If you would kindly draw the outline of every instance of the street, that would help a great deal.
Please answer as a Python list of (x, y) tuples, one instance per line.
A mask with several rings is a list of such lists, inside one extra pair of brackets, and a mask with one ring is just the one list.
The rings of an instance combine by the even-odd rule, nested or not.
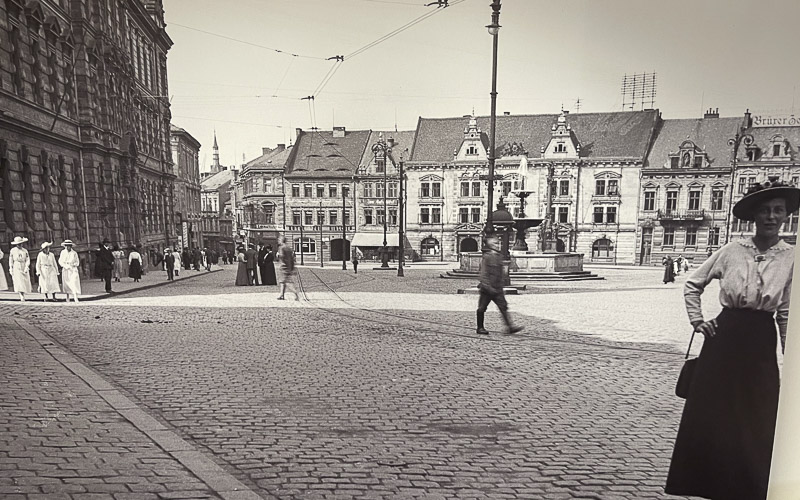
[[(659, 268), (602, 269), (606, 281), (533, 285), (521, 295), (508, 297), (512, 312), (526, 329), (514, 337), (501, 334), (499, 313), (491, 307), (487, 316), (488, 339), (474, 335), (475, 295), (457, 295), (454, 290), (474, 285), (465, 281), (435, 279), (439, 271), (410, 268), (404, 280), (382, 271), (301, 268), (302, 301), (276, 301), (277, 287), (234, 287), (235, 270), (230, 265), (223, 270), (176, 283), (80, 305), (0, 302), (10, 335), (4, 335), (2, 399), (11, 410), (1, 421), (5, 443), (0, 454), (0, 492), (7, 498), (40, 498), (36, 494), (61, 493), (69, 498), (246, 498), (249, 493), (265, 498), (581, 498), (612, 499), (664, 498), (663, 485), (683, 402), (672, 393), (688, 337), (681, 284), (661, 285)], [(112, 406), (121, 399), (164, 428), (179, 446), (166, 446), (146, 428), (106, 406), (96, 394), (113, 388), (118, 396), (105, 399)], [(238, 487), (225, 489), (200, 478), (204, 470), (189, 463), (179, 453), (196, 452)], [(14, 320), (34, 331), (39, 329), (76, 359), (63, 365), (50, 357)], [(85, 366), (100, 377), (83, 376), (99, 390), (86, 387), (75, 375), (75, 366)], [(113, 465), (126, 470), (129, 481), (113, 481)], [(716, 292), (708, 289), (708, 309), (714, 310)], [(163, 467), (173, 475), (163, 480)]]

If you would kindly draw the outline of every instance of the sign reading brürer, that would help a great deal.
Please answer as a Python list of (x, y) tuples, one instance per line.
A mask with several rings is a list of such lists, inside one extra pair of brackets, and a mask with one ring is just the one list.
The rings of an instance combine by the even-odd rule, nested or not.
[(752, 127), (779, 127), (800, 126), (800, 117), (797, 117), (793, 114), (789, 115), (752, 115)]

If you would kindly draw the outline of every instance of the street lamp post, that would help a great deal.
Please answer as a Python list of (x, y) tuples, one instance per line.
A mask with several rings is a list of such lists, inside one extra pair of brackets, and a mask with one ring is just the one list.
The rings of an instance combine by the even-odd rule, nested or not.
[(322, 201), (320, 201), (320, 207), (318, 217), (320, 237), (319, 243), (320, 251), (320, 267), (324, 267), (324, 258), (323, 237), (323, 226), (321, 222), (324, 220), (324, 213), (322, 207)]
[(732, 168), (730, 181), (729, 202), (729, 209), (727, 210), (726, 223), (726, 235), (725, 240), (727, 244), (730, 240), (730, 235), (732, 227), (732, 209), (734, 190), (736, 172), (737, 164), (738, 150), (741, 142), (744, 137), (738, 130), (734, 137), (728, 140), (728, 145), (733, 148), (733, 155), (731, 163), (731, 168)]
[(342, 259), (342, 270), (347, 270), (346, 262), (347, 260), (347, 256), (345, 251), (346, 245), (346, 217), (345, 219), (346, 209), (345, 184), (342, 184), (341, 188), (342, 196), (342, 241), (341, 245)]
[(304, 242), (303, 231), (303, 218), (305, 214), (301, 214), (300, 223), (300, 246), (299, 244), (300, 249), (301, 265), (304, 265), (304, 257), (303, 246)]
[(372, 148), (373, 153), (376, 160), (376, 164), (380, 164), (381, 160), (383, 162), (384, 184), (384, 194), (383, 231), (384, 235), (383, 242), (383, 253), (381, 259), (382, 261), (381, 268), (389, 268), (388, 262), (387, 219), (387, 159), (391, 153), (391, 149), (381, 136)]
[(397, 277), (404, 277), (403, 263), (404, 259), (404, 232), (403, 228), (404, 220), (403, 216), (404, 204), (403, 200), (404, 192), (403, 184), (404, 178), (404, 170), (403, 172), (404, 163), (402, 153), (401, 155), (399, 165), (399, 198), (398, 202), (399, 218), (399, 231), (398, 229), (399, 243), (398, 270)]
[(496, 101), (497, 59), (498, 47), (499, 17), (501, 5), (501, 0), (493, 0), (491, 4), (492, 12), (492, 23), (486, 27), (493, 38), (492, 78), (491, 103), (491, 109), (490, 120), (491, 124), (490, 141), (490, 148), (488, 156), (489, 169), (488, 180), (489, 185), (488, 190), (488, 206), (486, 227), (484, 233), (491, 234), (494, 232), (493, 221), (493, 203), (495, 160), (495, 140), (496, 118)]

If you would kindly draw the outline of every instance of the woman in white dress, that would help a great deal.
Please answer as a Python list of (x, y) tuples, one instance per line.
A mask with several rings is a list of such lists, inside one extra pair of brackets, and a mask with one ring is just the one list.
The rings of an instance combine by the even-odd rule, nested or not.
[(0, 250), (0, 291), (7, 290), (8, 290), (8, 286), (6, 278), (4, 269), (2, 265), (2, 260), (5, 254), (3, 253), (1, 249)]
[(9, 265), (14, 289), (20, 296), (20, 301), (25, 301), (25, 293), (31, 293), (30, 266), (30, 257), (28, 251), (21, 246), (21, 245), (29, 240), (27, 238), (16, 236), (11, 243), (12, 248), (9, 254)]
[(55, 300), (57, 296), (54, 294), (61, 292), (58, 280), (59, 272), (55, 257), (49, 250), (53, 242), (44, 242), (41, 246), (41, 250), (36, 259), (36, 273), (38, 277), (38, 292), (44, 294), (46, 302), (50, 300), (48, 295), (52, 294), (52, 299)]
[(74, 302), (78, 302), (78, 296), (81, 292), (80, 273), (79, 274), (80, 260), (77, 252), (73, 250), (73, 242), (68, 239), (62, 243), (64, 249), (59, 256), (58, 262), (62, 269), (62, 280), (65, 292), (68, 296), (72, 295)]

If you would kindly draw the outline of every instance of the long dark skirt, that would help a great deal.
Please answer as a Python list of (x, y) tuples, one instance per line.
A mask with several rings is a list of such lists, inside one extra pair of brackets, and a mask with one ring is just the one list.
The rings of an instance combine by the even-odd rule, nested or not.
[(249, 272), (247, 268), (247, 264), (244, 262), (238, 262), (237, 274), (235, 284), (237, 286), (249, 286), (250, 282)]
[(724, 309), (718, 317), (718, 333), (704, 342), (683, 412), (665, 490), (668, 494), (698, 496), (713, 499), (740, 499), (757, 500), (766, 498), (778, 406), (779, 380), (776, 351), (776, 331), (773, 313), (741, 309)]
[(141, 264), (139, 260), (131, 260), (129, 267), (129, 277), (135, 279), (141, 279), (142, 275), (142, 269)]
[(274, 266), (272, 262), (268, 262), (263, 265), (259, 266), (260, 270), (261, 280), (261, 285), (276, 285), (277, 283), (276, 275)]

